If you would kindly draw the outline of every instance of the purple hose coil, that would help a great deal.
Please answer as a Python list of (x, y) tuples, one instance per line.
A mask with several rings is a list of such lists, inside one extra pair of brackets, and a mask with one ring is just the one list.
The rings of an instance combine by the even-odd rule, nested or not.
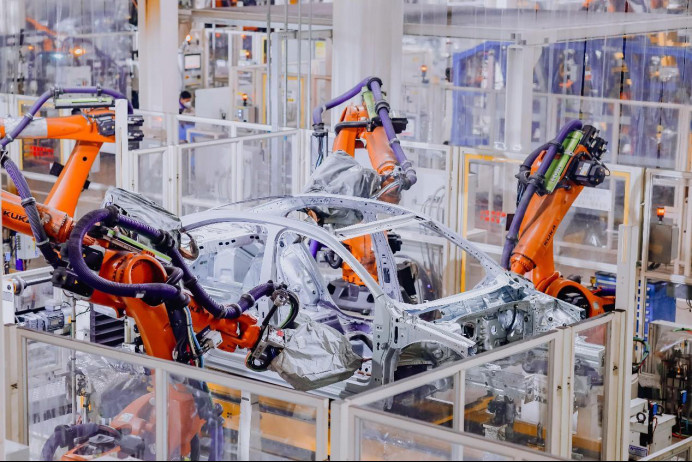
[(323, 112), (331, 109), (344, 103), (359, 94), (363, 87), (368, 85), (368, 83), (372, 80), (372, 76), (364, 79), (350, 90), (331, 100), (322, 106), (317, 107), (313, 111), (313, 125), (318, 125), (323, 123), (322, 116)]
[(139, 298), (144, 296), (164, 300), (172, 299), (180, 294), (179, 288), (165, 283), (126, 284), (114, 282), (101, 277), (90, 269), (83, 258), (83, 239), (94, 225), (112, 217), (112, 211), (108, 209), (99, 209), (88, 213), (76, 224), (68, 240), (68, 251), (70, 263), (80, 281), (99, 291), (120, 297)]
[[(508, 270), (510, 269), (510, 258), (515, 247), (518, 236), (519, 230), (530, 202), (537, 189), (535, 184), (529, 183), (518, 206), (505, 242), (501, 259), (501, 263), (502, 267)], [(557, 149), (571, 132), (582, 128), (582, 122), (578, 120), (572, 120), (564, 125), (555, 139), (555, 143), (551, 143), (545, 156), (536, 174), (538, 176), (544, 176), (552, 163), (557, 153)], [(535, 160), (541, 152), (534, 151), (529, 157)]]
[[(83, 280), (97, 290), (117, 296), (130, 297), (140, 296), (146, 294), (154, 298), (169, 299), (179, 295), (179, 290), (173, 285), (160, 283), (138, 284), (119, 284), (102, 278), (91, 271), (82, 258), (82, 242), (89, 230), (97, 223), (113, 216), (113, 212), (108, 209), (100, 209), (89, 213), (79, 221), (72, 233), (68, 242), (68, 249), (72, 266), (79, 278)], [(190, 290), (197, 301), (210, 313), (216, 318), (235, 319), (254, 306), (254, 301), (271, 294), (275, 291), (277, 286), (272, 283), (261, 284), (248, 292), (252, 299), (243, 296), (236, 304), (224, 305), (218, 303), (207, 293), (193, 274), (178, 249), (173, 248), (167, 253), (171, 258), (173, 266), (181, 271), (185, 286)], [(130, 230), (155, 241), (161, 239), (165, 233), (135, 219), (121, 215), (117, 215), (117, 225)]]

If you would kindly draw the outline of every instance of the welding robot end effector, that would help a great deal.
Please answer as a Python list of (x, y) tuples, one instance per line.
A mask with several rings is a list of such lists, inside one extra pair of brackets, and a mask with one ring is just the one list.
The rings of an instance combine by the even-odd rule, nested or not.
[(402, 149), (390, 116), (390, 105), (385, 99), (382, 90), (382, 80), (377, 77), (367, 77), (348, 91), (313, 110), (313, 122), (314, 136), (318, 138), (320, 152), (318, 156), (324, 155), (323, 143), (327, 133), (324, 128), (322, 116), (324, 112), (342, 104), (360, 94), (364, 87), (371, 91), (374, 98), (374, 109), (380, 119), (382, 126), (402, 172), (401, 185), (402, 189), (409, 190), (417, 181), (417, 176), (412, 164)]

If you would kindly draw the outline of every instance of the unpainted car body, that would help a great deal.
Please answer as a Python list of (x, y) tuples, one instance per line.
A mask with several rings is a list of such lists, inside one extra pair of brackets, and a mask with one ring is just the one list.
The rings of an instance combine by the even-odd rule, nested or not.
[[(529, 281), (503, 269), (472, 244), (440, 223), (401, 207), (374, 200), (343, 196), (310, 194), (269, 200), (248, 210), (238, 211), (239, 206), (227, 206), (182, 217), (182, 230), (196, 241), (200, 254), (192, 266), (196, 274), (210, 292), (221, 299), (231, 299), (259, 281), (273, 280), (286, 283), (300, 298), (302, 313), (314, 321), (327, 324), (344, 334), (365, 359), (361, 368), (348, 383), (347, 389), (354, 392), (388, 383), (416, 372), (542, 333), (584, 319), (583, 310), (537, 291)], [(403, 264), (393, 252), (387, 235), (412, 228), (419, 228), (418, 239), (434, 242), (447, 248), (446, 254), (458, 256), (461, 252), (476, 260), (485, 271), (485, 278), (471, 290), (426, 301), (424, 292), (402, 287), (400, 272)], [(342, 242), (366, 234), (371, 236), (377, 260), (377, 281), (354, 257)], [(341, 293), (338, 286), (339, 274), (333, 275), (325, 263), (338, 258), (358, 275), (363, 283), (362, 293)], [(302, 212), (309, 210), (326, 210), (350, 218), (340, 223), (354, 223), (344, 226), (319, 226)], [(308, 246), (312, 240), (320, 242), (324, 249), (314, 258)], [(264, 317), (270, 308), (260, 305), (257, 316)], [(230, 358), (219, 358), (218, 364), (233, 364)]]

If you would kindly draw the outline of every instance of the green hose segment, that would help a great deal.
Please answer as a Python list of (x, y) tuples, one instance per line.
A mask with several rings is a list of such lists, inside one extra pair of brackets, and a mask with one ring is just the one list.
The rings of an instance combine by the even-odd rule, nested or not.
[(546, 175), (546, 190), (550, 193), (552, 193), (561, 179), (564, 172), (574, 152), (583, 136), (583, 132), (577, 130), (570, 133), (564, 141), (562, 145), (565, 154), (554, 160)]
[(366, 107), (368, 114), (369, 118), (372, 119), (376, 117), (377, 115), (375, 108), (375, 100), (373, 94), (367, 87), (363, 87), (362, 94), (363, 101)]

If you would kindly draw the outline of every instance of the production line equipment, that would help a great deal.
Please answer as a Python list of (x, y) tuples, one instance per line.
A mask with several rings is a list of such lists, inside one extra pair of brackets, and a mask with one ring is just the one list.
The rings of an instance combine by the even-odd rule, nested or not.
[(573, 204), (585, 187), (595, 187), (603, 183), (610, 172), (601, 160), (606, 151), (606, 141), (598, 135), (598, 130), (589, 125), (583, 125), (581, 121), (575, 120), (566, 124), (555, 139), (537, 148), (524, 161), (517, 176), (518, 181), (517, 208), (508, 231), (501, 259), (501, 266), (531, 279), (537, 289), (547, 294), (585, 309), (589, 318), (614, 309), (615, 303), (614, 291), (601, 287), (586, 288), (578, 279), (565, 278), (555, 268), (553, 244), (558, 228)]
[[(100, 88), (68, 88), (44, 93), (22, 119), (0, 119), (0, 162), (19, 193), (2, 192), (3, 226), (20, 233), (32, 235), (40, 252), (53, 269), (52, 281), (55, 286), (100, 305), (108, 306), (134, 319), (138, 326), (143, 347), (149, 355), (199, 366), (203, 363), (202, 355), (210, 349), (218, 347), (230, 350), (255, 347), (263, 328), (255, 318), (244, 314), (260, 297), (271, 297), (277, 307), (290, 304), (291, 310), (284, 324), (291, 324), (299, 309), (295, 297), (278, 284), (267, 282), (250, 290), (235, 303), (221, 304), (213, 300), (190, 273), (176, 242), (170, 234), (124, 215), (116, 206), (92, 211), (76, 223), (72, 217), (91, 168), (103, 143), (115, 142), (115, 113), (107, 108), (114, 106), (114, 99), (125, 99), (119, 92)], [(76, 139), (75, 148), (43, 204), (36, 202), (22, 173), (10, 158), (5, 146), (18, 138)], [(196, 435), (205, 422), (213, 439), (211, 457), (219, 458), (221, 418), (218, 411), (208, 398), (196, 399), (200, 394), (170, 390), (181, 409), (197, 408), (196, 418), (180, 419), (180, 438), (172, 442), (171, 451), (185, 455), (194, 454)], [(103, 434), (103, 427), (85, 424), (59, 429), (44, 449), (54, 452), (58, 445), (68, 445), (75, 456), (90, 454), (94, 450), (91, 439)], [(57, 107), (70, 107), (74, 114), (68, 117), (52, 118), (34, 118), (42, 106), (52, 98)], [(130, 404), (126, 412), (140, 419), (151, 420), (151, 406), (145, 401)], [(142, 118), (130, 115), (128, 119), (128, 142), (141, 141)], [(109, 434), (120, 433), (111, 450), (118, 452), (126, 434), (118, 432), (117, 419)], [(142, 245), (127, 236), (135, 234), (149, 238), (151, 246)], [(207, 385), (196, 383), (186, 385), (188, 389), (205, 390)], [(95, 97), (72, 99), (63, 97), (70, 94), (87, 94)], [(67, 433), (85, 442), (74, 448), (74, 439), (66, 441)], [(130, 433), (127, 437), (145, 440), (146, 434)], [(135, 427), (128, 424), (129, 431), (136, 427), (148, 435), (146, 426)]]
[[(3, 226), (34, 237), (41, 254), (53, 269), (52, 285), (135, 321), (139, 335), (132, 347), (134, 351), (199, 367), (214, 355), (232, 357), (243, 349), (243, 371), (261, 379), (269, 369), (295, 388), (305, 390), (340, 385), (340, 393), (353, 393), (399, 379), (439, 365), (583, 320), (586, 310), (537, 291), (530, 282), (500, 267), (482, 252), (442, 224), (398, 206), (399, 194), (416, 182), (416, 174), (395, 137), (403, 122), (391, 118), (378, 79), (366, 79), (352, 90), (314, 112), (315, 123), (319, 126), (322, 112), (362, 93), (366, 106), (346, 109), (336, 142), (347, 153), (339, 159), (336, 152), (323, 160), (308, 188), (312, 194), (267, 201), (242, 213), (216, 209), (179, 219), (139, 195), (120, 190), (111, 191), (108, 204), (75, 222), (71, 217), (102, 143), (115, 141), (115, 115), (109, 108), (121, 94), (100, 88), (73, 88), (45, 93), (22, 119), (0, 119), (2, 163), (19, 195), (3, 191)], [(146, 394), (123, 406), (107, 426), (84, 424), (58, 428), (43, 449), (47, 459), (58, 447), (69, 446), (69, 456), (76, 460), (103, 453), (122, 453), (151, 459), (153, 411)], [(413, 227), (434, 238), (444, 240), (478, 260), (487, 275), (476, 288), (460, 294), (429, 293), (422, 273), (393, 259), (400, 246), (396, 233)], [(219, 405), (211, 400), (207, 384), (189, 380), (171, 387), (170, 394), (182, 413), (169, 416), (180, 429), (169, 443), (171, 454), (199, 458), (199, 431), (210, 434), (209, 459), (219, 459), (223, 446), (223, 423)], [(12, 140), (22, 138), (75, 139), (75, 148), (43, 205), (36, 202), (23, 175), (4, 149)], [(342, 162), (351, 159), (360, 140), (366, 140), (375, 174)], [(74, 109), (70, 117), (41, 119), (33, 117), (51, 97), (59, 105)], [(129, 142), (140, 141), (142, 118), (130, 114), (128, 121)], [(223, 252), (236, 249), (255, 257), (245, 269)], [(233, 285), (221, 274), (243, 274), (243, 278)], [(95, 98), (65, 99), (65, 94), (90, 94)], [(138, 419), (137, 430), (125, 420), (125, 413)], [(195, 409), (195, 419), (180, 419)], [(361, 194), (353, 194), (355, 185), (361, 185)], [(357, 178), (344, 180), (344, 172)]]

